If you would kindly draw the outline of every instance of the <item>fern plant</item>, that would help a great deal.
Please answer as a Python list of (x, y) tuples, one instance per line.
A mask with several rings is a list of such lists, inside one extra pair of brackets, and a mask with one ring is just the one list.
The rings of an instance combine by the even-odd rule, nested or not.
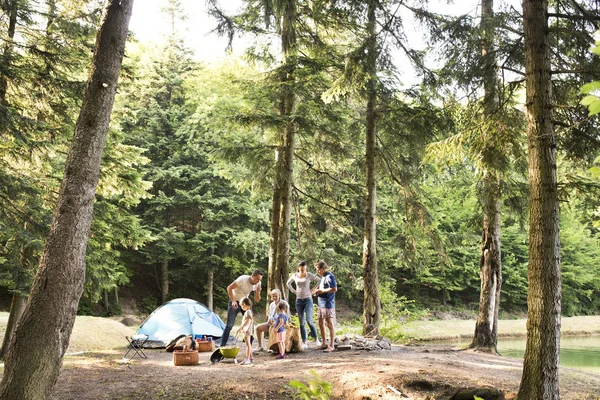
[(331, 394), (332, 384), (323, 380), (317, 372), (311, 369), (309, 371), (312, 375), (306, 384), (296, 380), (292, 380), (288, 383), (290, 387), (295, 390), (294, 399), (309, 400), (328, 400)]

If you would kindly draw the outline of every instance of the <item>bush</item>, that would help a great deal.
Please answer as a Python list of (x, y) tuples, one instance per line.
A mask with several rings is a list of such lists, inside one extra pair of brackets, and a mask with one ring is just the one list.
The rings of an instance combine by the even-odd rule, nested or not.
[(152, 313), (159, 305), (157, 299), (151, 296), (148, 296), (143, 298), (140, 305), (139, 306), (139, 310), (140, 312), (148, 315)]
[(317, 372), (312, 369), (308, 371), (312, 374), (306, 385), (300, 381), (292, 380), (288, 383), (290, 387), (295, 390), (294, 397), (295, 399), (310, 400), (326, 400), (330, 398), (332, 384), (324, 381)]

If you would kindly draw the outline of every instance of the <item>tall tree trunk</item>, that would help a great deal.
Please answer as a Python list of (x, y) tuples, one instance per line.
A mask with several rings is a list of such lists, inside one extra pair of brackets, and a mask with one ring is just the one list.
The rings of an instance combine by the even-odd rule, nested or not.
[[(276, 151), (276, 166), (277, 174), (274, 185), (273, 192), (272, 207), (270, 233), (269, 261), (268, 268), (267, 293), (278, 286), (275, 277), (278, 270), (277, 264), (278, 260), (278, 254), (280, 231), (281, 203), (281, 194), (279, 172), (281, 169), (283, 144), (282, 142)], [(266, 301), (266, 312), (268, 313), (269, 304)]]
[(16, 329), (17, 324), (21, 317), (23, 313), (27, 301), (27, 297), (20, 293), (14, 291), (12, 298), (9, 316), (0, 352), (0, 359), (3, 359), (8, 350), (8, 347)]
[(375, 12), (377, 5), (376, 0), (369, 0), (368, 7), (368, 20), (367, 24), (368, 44), (367, 65), (369, 77), (367, 88), (366, 133), (366, 150), (365, 161), (366, 183), (366, 202), (364, 215), (365, 219), (364, 226), (364, 240), (362, 264), (363, 270), (364, 293), (363, 334), (377, 334), (380, 323), (380, 313), (381, 309), (378, 284), (378, 275), (376, 253), (376, 207), (377, 203), (376, 190), (376, 155), (377, 149), (376, 118), (377, 79), (376, 75), (378, 50), (376, 34), (376, 17)]
[(2, 3), (2, 10), (8, 17), (8, 22), (7, 39), (3, 49), (2, 59), (2, 63), (0, 66), (0, 115), (4, 116), (7, 112), (6, 108), (7, 104), (6, 98), (8, 87), (9, 73), (7, 72), (11, 69), (12, 55), (14, 48), (14, 39), (16, 30), (18, 6), (18, 1), (14, 0), (9, 0)]
[(213, 311), (213, 298), (214, 278), (214, 270), (211, 268), (208, 273), (208, 278), (207, 299), (207, 305), (210, 310)]
[[(483, 220), (482, 239), (480, 259), (480, 275), (481, 285), (479, 309), (473, 340), (470, 347), (475, 350), (484, 352), (497, 353), (497, 335), (500, 295), (502, 279), (501, 268), (501, 192), (499, 175), (491, 170), (487, 170), (483, 178), (481, 197)], [(495, 32), (494, 21), (493, 0), (482, 0), (482, 10), (481, 21), (484, 97), (483, 104), (484, 126), (494, 130), (495, 124), (493, 122), (499, 110), (497, 68), (496, 54), (494, 44)]]
[(103, 290), (104, 293), (103, 293), (105, 312), (108, 314), (110, 306), (109, 301), (109, 294), (107, 289)]
[(169, 270), (169, 264), (168, 260), (164, 260), (161, 265), (161, 304), (164, 304), (167, 300), (167, 299), (169, 292), (169, 278), (168, 274)]
[[(7, 326), (0, 351), (0, 359), (4, 359), (4, 357), (7, 353), (8, 347), (16, 329), (16, 327), (24, 311), (27, 300), (26, 294), (29, 290), (29, 280), (28, 278), (30, 271), (33, 267), (33, 250), (25, 243), (21, 248), (19, 260), (20, 266), (20, 270), (17, 271), (17, 275), (15, 279), (15, 289), (13, 293)], [(26, 222), (24, 225), (24, 230), (28, 229), (29, 224)]]
[(499, 306), (502, 279), (501, 272), (501, 258), (500, 235), (501, 218), (500, 183), (496, 174), (488, 171), (483, 180), (482, 198), (483, 208), (483, 226), (480, 265), (480, 271), (481, 287), (479, 309), (473, 340), (470, 347), (475, 350), (484, 352), (497, 353), (497, 337)]
[(133, 0), (107, 0), (96, 42), (92, 64), (80, 114), (76, 124), (72, 146), (66, 162), (65, 172), (46, 245), (42, 255), (29, 299), (8, 350), (3, 378), (0, 387), (0, 399), (43, 399), (49, 397), (58, 377), (64, 354), (67, 349), (84, 283), (86, 245), (92, 218), (94, 197), (99, 177), (100, 163), (117, 86), (117, 82), (124, 51)]
[(281, 290), (284, 298), (288, 297), (286, 283), (289, 271), (290, 235), (292, 200), (291, 191), (293, 182), (292, 178), (295, 146), (296, 123), (293, 118), (296, 100), (294, 82), (294, 77), (297, 60), (296, 55), (296, 45), (295, 22), (297, 10), (295, 0), (289, 0), (283, 3), (281, 26), (282, 65), (280, 77), (281, 81), (279, 105), (279, 111), (284, 123), (281, 130), (280, 145), (277, 151), (276, 178), (273, 199), (269, 257), (269, 273), (267, 291), (277, 288)]
[(552, 97), (550, 51), (548, 39), (547, 0), (523, 0), (523, 18), (526, 65), (526, 94), (529, 174), (530, 186), (530, 231), (529, 242), (527, 342), (524, 358), (523, 373), (518, 395), (518, 399), (539, 399), (550, 400), (559, 399), (559, 386), (558, 371), (560, 340), (561, 310), (561, 289), (559, 223), (556, 162), (556, 140), (552, 119)]

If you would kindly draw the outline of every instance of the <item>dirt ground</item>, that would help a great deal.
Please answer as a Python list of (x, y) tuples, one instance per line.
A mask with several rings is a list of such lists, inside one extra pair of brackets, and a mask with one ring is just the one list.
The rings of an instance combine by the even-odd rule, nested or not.
[[(393, 346), (392, 350), (358, 351), (351, 350), (328, 353), (313, 349), (290, 355), (284, 360), (276, 360), (273, 354), (261, 353), (255, 356), (255, 363), (248, 366), (236, 365), (231, 358), (213, 365), (210, 361), (210, 352), (200, 353), (199, 364), (191, 366), (174, 366), (172, 353), (166, 353), (164, 349), (146, 350), (147, 359), (134, 358), (131, 362), (122, 360), (124, 350), (82, 354), (65, 357), (63, 368), (51, 398), (55, 400), (120, 399), (289, 399), (294, 397), (294, 390), (287, 385), (293, 379), (306, 383), (311, 377), (310, 370), (316, 371), (323, 380), (333, 385), (331, 399), (450, 399), (459, 389), (484, 387), (500, 389), (506, 399), (514, 398), (520, 382), (522, 362), (515, 359), (457, 350), (449, 347), (427, 345), (423, 346)], [(561, 398), (567, 400), (600, 400), (600, 374), (561, 367)], [(243, 361), (243, 348), (237, 360)]]

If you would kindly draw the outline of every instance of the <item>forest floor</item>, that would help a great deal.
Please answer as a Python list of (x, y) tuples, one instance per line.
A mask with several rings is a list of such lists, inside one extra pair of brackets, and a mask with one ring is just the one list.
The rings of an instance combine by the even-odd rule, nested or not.
[[(284, 360), (276, 360), (273, 354), (261, 353), (255, 356), (255, 362), (248, 366), (236, 365), (231, 358), (212, 365), (209, 352), (199, 353), (199, 364), (191, 366), (174, 366), (172, 354), (163, 349), (145, 350), (148, 359), (134, 358), (130, 361), (123, 360), (124, 349), (119, 349), (65, 356), (63, 368), (51, 398), (56, 400), (115, 399), (293, 399), (295, 391), (288, 385), (292, 379), (306, 383), (311, 380), (313, 370), (325, 381), (332, 385), (331, 399), (449, 399), (462, 388), (496, 388), (502, 392), (501, 398), (511, 399), (515, 397), (521, 378), (522, 360), (458, 350), (448, 346), (430, 345), (394, 345), (391, 350), (361, 351), (352, 350), (327, 353), (311, 348), (305, 351), (288, 355)], [(600, 374), (560, 367), (560, 393), (563, 400), (600, 400)], [(237, 360), (243, 360), (243, 346)]]

